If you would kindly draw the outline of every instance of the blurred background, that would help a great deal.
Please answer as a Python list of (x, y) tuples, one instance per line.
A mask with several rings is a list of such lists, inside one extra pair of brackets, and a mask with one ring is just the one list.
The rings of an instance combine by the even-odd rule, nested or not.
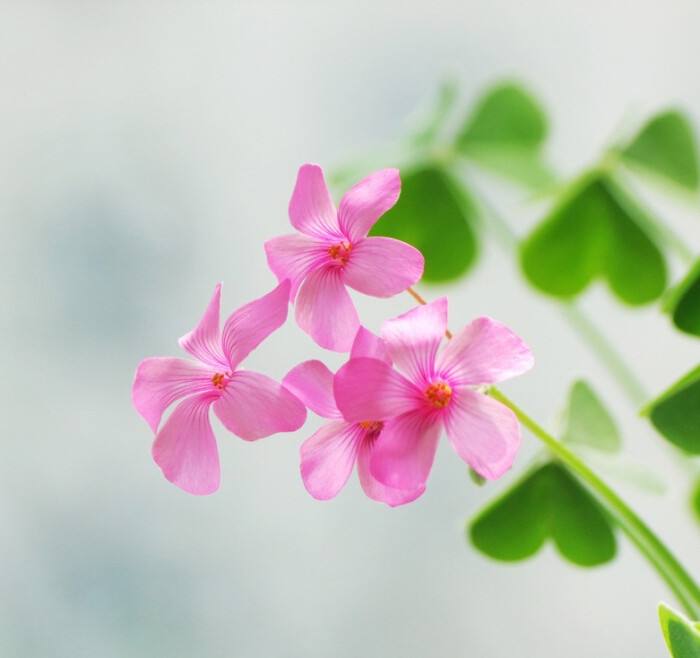
[[(624, 538), (614, 563), (588, 571), (560, 561), (551, 546), (526, 563), (505, 566), (481, 556), (464, 541), (464, 522), (510, 480), (477, 488), (445, 441), (426, 493), (417, 503), (393, 511), (364, 497), (355, 478), (335, 501), (319, 504), (305, 492), (298, 473), (298, 446), (320, 423), (311, 416), (305, 429), (248, 445), (216, 426), (223, 471), (222, 489), (214, 497), (192, 498), (166, 482), (150, 457), (151, 431), (130, 405), (133, 369), (144, 356), (178, 354), (177, 339), (197, 322), (217, 281), (223, 280), (225, 313), (273, 287), (262, 249), (264, 239), (289, 231), (286, 208), (299, 164), (315, 160), (329, 169), (398, 139), (447, 74), (457, 79), (465, 102), (502, 77), (522, 79), (548, 108), (552, 125), (549, 160), (565, 176), (589, 163), (623, 122), (674, 104), (700, 117), (697, 28), (700, 6), (691, 0), (635, 2), (476, 1), (390, 2), (120, 2), (0, 2), (0, 196), (4, 458), (0, 462), (0, 583), (0, 655), (11, 657), (298, 657), (560, 657), (656, 658), (666, 655), (656, 621), (656, 602), (671, 595)], [(428, 298), (448, 292), (452, 327), (485, 313), (510, 325), (533, 346), (537, 368), (505, 389), (543, 423), (556, 418), (572, 378), (586, 376), (619, 419), (628, 460), (653, 466), (668, 486), (663, 497), (620, 483), (619, 489), (697, 574), (700, 570), (700, 529), (688, 510), (689, 475), (562, 319), (555, 305), (524, 284), (515, 261), (487, 241), (472, 276), (451, 287), (421, 287)], [(654, 306), (625, 311), (599, 283), (585, 295), (584, 306), (605, 328), (654, 394), (698, 362), (697, 340), (677, 333)], [(341, 357), (323, 353), (291, 321), (246, 362), (277, 378), (301, 360), (320, 356), (336, 367)], [(547, 202), (528, 200), (522, 191), (484, 178), (483, 189), (522, 235), (541, 217)], [(650, 193), (645, 199), (700, 249), (699, 208)], [(355, 297), (366, 325), (377, 331), (383, 319), (412, 307), (408, 296), (385, 301)], [(539, 447), (527, 436), (519, 468)]]

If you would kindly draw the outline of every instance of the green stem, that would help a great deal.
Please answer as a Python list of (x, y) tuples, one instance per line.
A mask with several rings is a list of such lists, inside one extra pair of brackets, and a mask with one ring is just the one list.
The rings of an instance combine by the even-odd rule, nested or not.
[[(559, 306), (566, 320), (588, 344), (603, 364), (610, 372), (636, 408), (648, 400), (648, 396), (642, 384), (614, 346), (590, 318), (572, 301)], [(492, 205), (479, 195), (478, 200), (479, 204), (488, 215), (490, 220), (488, 224), (492, 229), (494, 235), (501, 247), (512, 252), (518, 248), (518, 237)]]
[(523, 425), (537, 438), (583, 482), (587, 485), (606, 508), (614, 517), (629, 538), (673, 591), (690, 617), (697, 620), (700, 616), (700, 588), (678, 560), (658, 537), (630, 507), (573, 452), (550, 434), (500, 391), (493, 386), (489, 391), (489, 395), (511, 409)]

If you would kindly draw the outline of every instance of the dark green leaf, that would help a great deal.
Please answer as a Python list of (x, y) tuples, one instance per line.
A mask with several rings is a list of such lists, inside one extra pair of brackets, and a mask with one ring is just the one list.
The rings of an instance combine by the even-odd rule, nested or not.
[(686, 452), (693, 454), (700, 454), (700, 365), (682, 378), (659, 397), (648, 405), (645, 411), (656, 428), (664, 437)]
[(439, 168), (431, 166), (410, 172), (403, 176), (401, 194), (396, 205), (379, 220), (370, 234), (388, 236), (405, 241), (419, 249), (425, 257), (424, 281), (441, 282), (455, 279), (466, 272), (476, 259), (477, 245), (474, 229), (477, 214), (475, 206), (463, 188), (446, 172)]
[(640, 131), (634, 139), (622, 152), (623, 157), (631, 163), (640, 165), (654, 173), (665, 177), (685, 187), (693, 190), (698, 187), (698, 166), (695, 141), (692, 128), (687, 118), (678, 111), (667, 111), (653, 117)]
[(571, 298), (580, 293), (598, 276), (606, 279), (611, 289), (622, 301), (634, 305), (646, 304), (660, 296), (666, 286), (666, 266), (662, 255), (640, 223), (642, 214), (632, 207), (630, 198), (620, 199), (619, 190), (604, 175), (593, 173), (583, 177), (570, 188), (569, 192), (543, 221), (525, 240), (521, 246), (521, 262), (524, 272), (531, 283), (544, 292), (562, 298)]
[(619, 450), (621, 443), (620, 437), (614, 421), (602, 402), (591, 388), (585, 381), (579, 380), (574, 383), (570, 391), (566, 414), (566, 422), (562, 440), (567, 442), (587, 445), (608, 452), (615, 452)]
[(616, 554), (616, 543), (614, 534), (606, 514), (592, 496), (559, 463), (551, 462), (532, 471), (488, 506), (471, 522), (469, 530), (470, 538), (475, 547), (490, 557), (504, 561), (517, 561), (535, 555), (548, 537), (552, 539), (562, 556), (573, 563), (582, 566), (595, 566), (610, 561)]
[(674, 324), (682, 331), (700, 337), (700, 260), (698, 260), (683, 280), (674, 290), (666, 308), (671, 312)]
[(554, 178), (550, 170), (541, 160), (540, 151), (548, 132), (547, 119), (545, 113), (539, 104), (529, 92), (516, 83), (506, 82), (488, 90), (477, 103), (473, 112), (456, 138), (456, 147), (458, 151), (484, 167), (509, 178), (534, 187), (542, 187), (551, 183)]
[(659, 617), (662, 630), (667, 646), (673, 658), (700, 658), (700, 627), (698, 623), (689, 620), (663, 603), (659, 607)]

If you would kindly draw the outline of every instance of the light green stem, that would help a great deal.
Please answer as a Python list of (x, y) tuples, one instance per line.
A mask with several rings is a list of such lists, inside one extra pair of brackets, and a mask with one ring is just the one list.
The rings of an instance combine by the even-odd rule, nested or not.
[(489, 395), (511, 409), (523, 425), (537, 438), (588, 487), (616, 520), (622, 529), (671, 589), (677, 597), (689, 616), (694, 619), (700, 618), (700, 588), (678, 560), (658, 537), (630, 507), (573, 452), (549, 433), (500, 391), (493, 386), (489, 391)]

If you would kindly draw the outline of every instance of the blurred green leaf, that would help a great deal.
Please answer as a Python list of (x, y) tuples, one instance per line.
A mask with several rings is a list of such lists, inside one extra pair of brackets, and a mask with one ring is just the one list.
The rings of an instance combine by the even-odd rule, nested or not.
[(421, 127), (413, 134), (412, 139), (414, 145), (418, 147), (425, 147), (429, 146), (435, 142), (448, 117), (453, 109), (458, 97), (458, 87), (455, 80), (446, 80), (440, 86), (437, 97), (434, 104), (421, 120)]
[(619, 450), (621, 445), (620, 435), (613, 419), (599, 398), (588, 384), (582, 380), (578, 380), (571, 386), (565, 418), (565, 426), (562, 438), (565, 442), (582, 444), (590, 446), (606, 452), (615, 452)]
[(469, 470), (469, 475), (472, 482), (478, 486), (482, 486), (486, 483), (486, 479), (470, 467)]
[(662, 602), (659, 606), (659, 617), (662, 630), (667, 646), (673, 658), (700, 658), (700, 624), (688, 620)]
[(700, 260), (698, 260), (685, 277), (673, 290), (665, 307), (671, 314), (675, 326), (683, 332), (700, 337)]
[(643, 214), (627, 197), (621, 198), (618, 187), (602, 173), (591, 172), (572, 185), (565, 196), (524, 241), (521, 246), (521, 263), (526, 276), (534, 286), (544, 292), (560, 298), (570, 298), (580, 294), (597, 276), (606, 279), (613, 293), (624, 302), (633, 305), (645, 304), (659, 297), (666, 287), (666, 265), (662, 254), (642, 226)]
[(693, 454), (700, 454), (700, 365), (682, 378), (647, 406), (645, 410), (656, 429), (668, 440), (686, 452)]
[(697, 520), (700, 521), (700, 479), (696, 482), (691, 498), (691, 505), (694, 512)]
[(458, 135), (456, 141), (456, 149), (482, 166), (504, 176), (533, 187), (541, 187), (551, 184), (554, 178), (551, 171), (542, 161), (540, 151), (548, 133), (547, 116), (537, 101), (526, 89), (514, 82), (504, 82), (488, 90), (477, 103), (473, 112)]
[(633, 164), (637, 164), (684, 187), (693, 190), (697, 189), (699, 180), (695, 140), (690, 122), (681, 112), (671, 110), (661, 113), (655, 116), (644, 126), (633, 140), (622, 152), (623, 158)]
[(569, 561), (580, 566), (596, 566), (612, 560), (616, 552), (616, 540), (608, 517), (596, 501), (569, 473), (564, 467), (555, 462), (550, 462), (533, 470), (479, 513), (469, 526), (470, 540), (478, 550), (495, 559), (505, 561), (517, 561), (535, 555), (548, 537), (552, 539), (562, 556)]
[(425, 257), (425, 268), (423, 280), (429, 282), (442, 282), (455, 279), (466, 272), (475, 261), (477, 254), (477, 244), (474, 226), (477, 215), (476, 207), (463, 187), (446, 172), (435, 166), (429, 166), (405, 174), (402, 178), (402, 191), (397, 204), (376, 223), (370, 234), (391, 237), (405, 241), (419, 249)]

